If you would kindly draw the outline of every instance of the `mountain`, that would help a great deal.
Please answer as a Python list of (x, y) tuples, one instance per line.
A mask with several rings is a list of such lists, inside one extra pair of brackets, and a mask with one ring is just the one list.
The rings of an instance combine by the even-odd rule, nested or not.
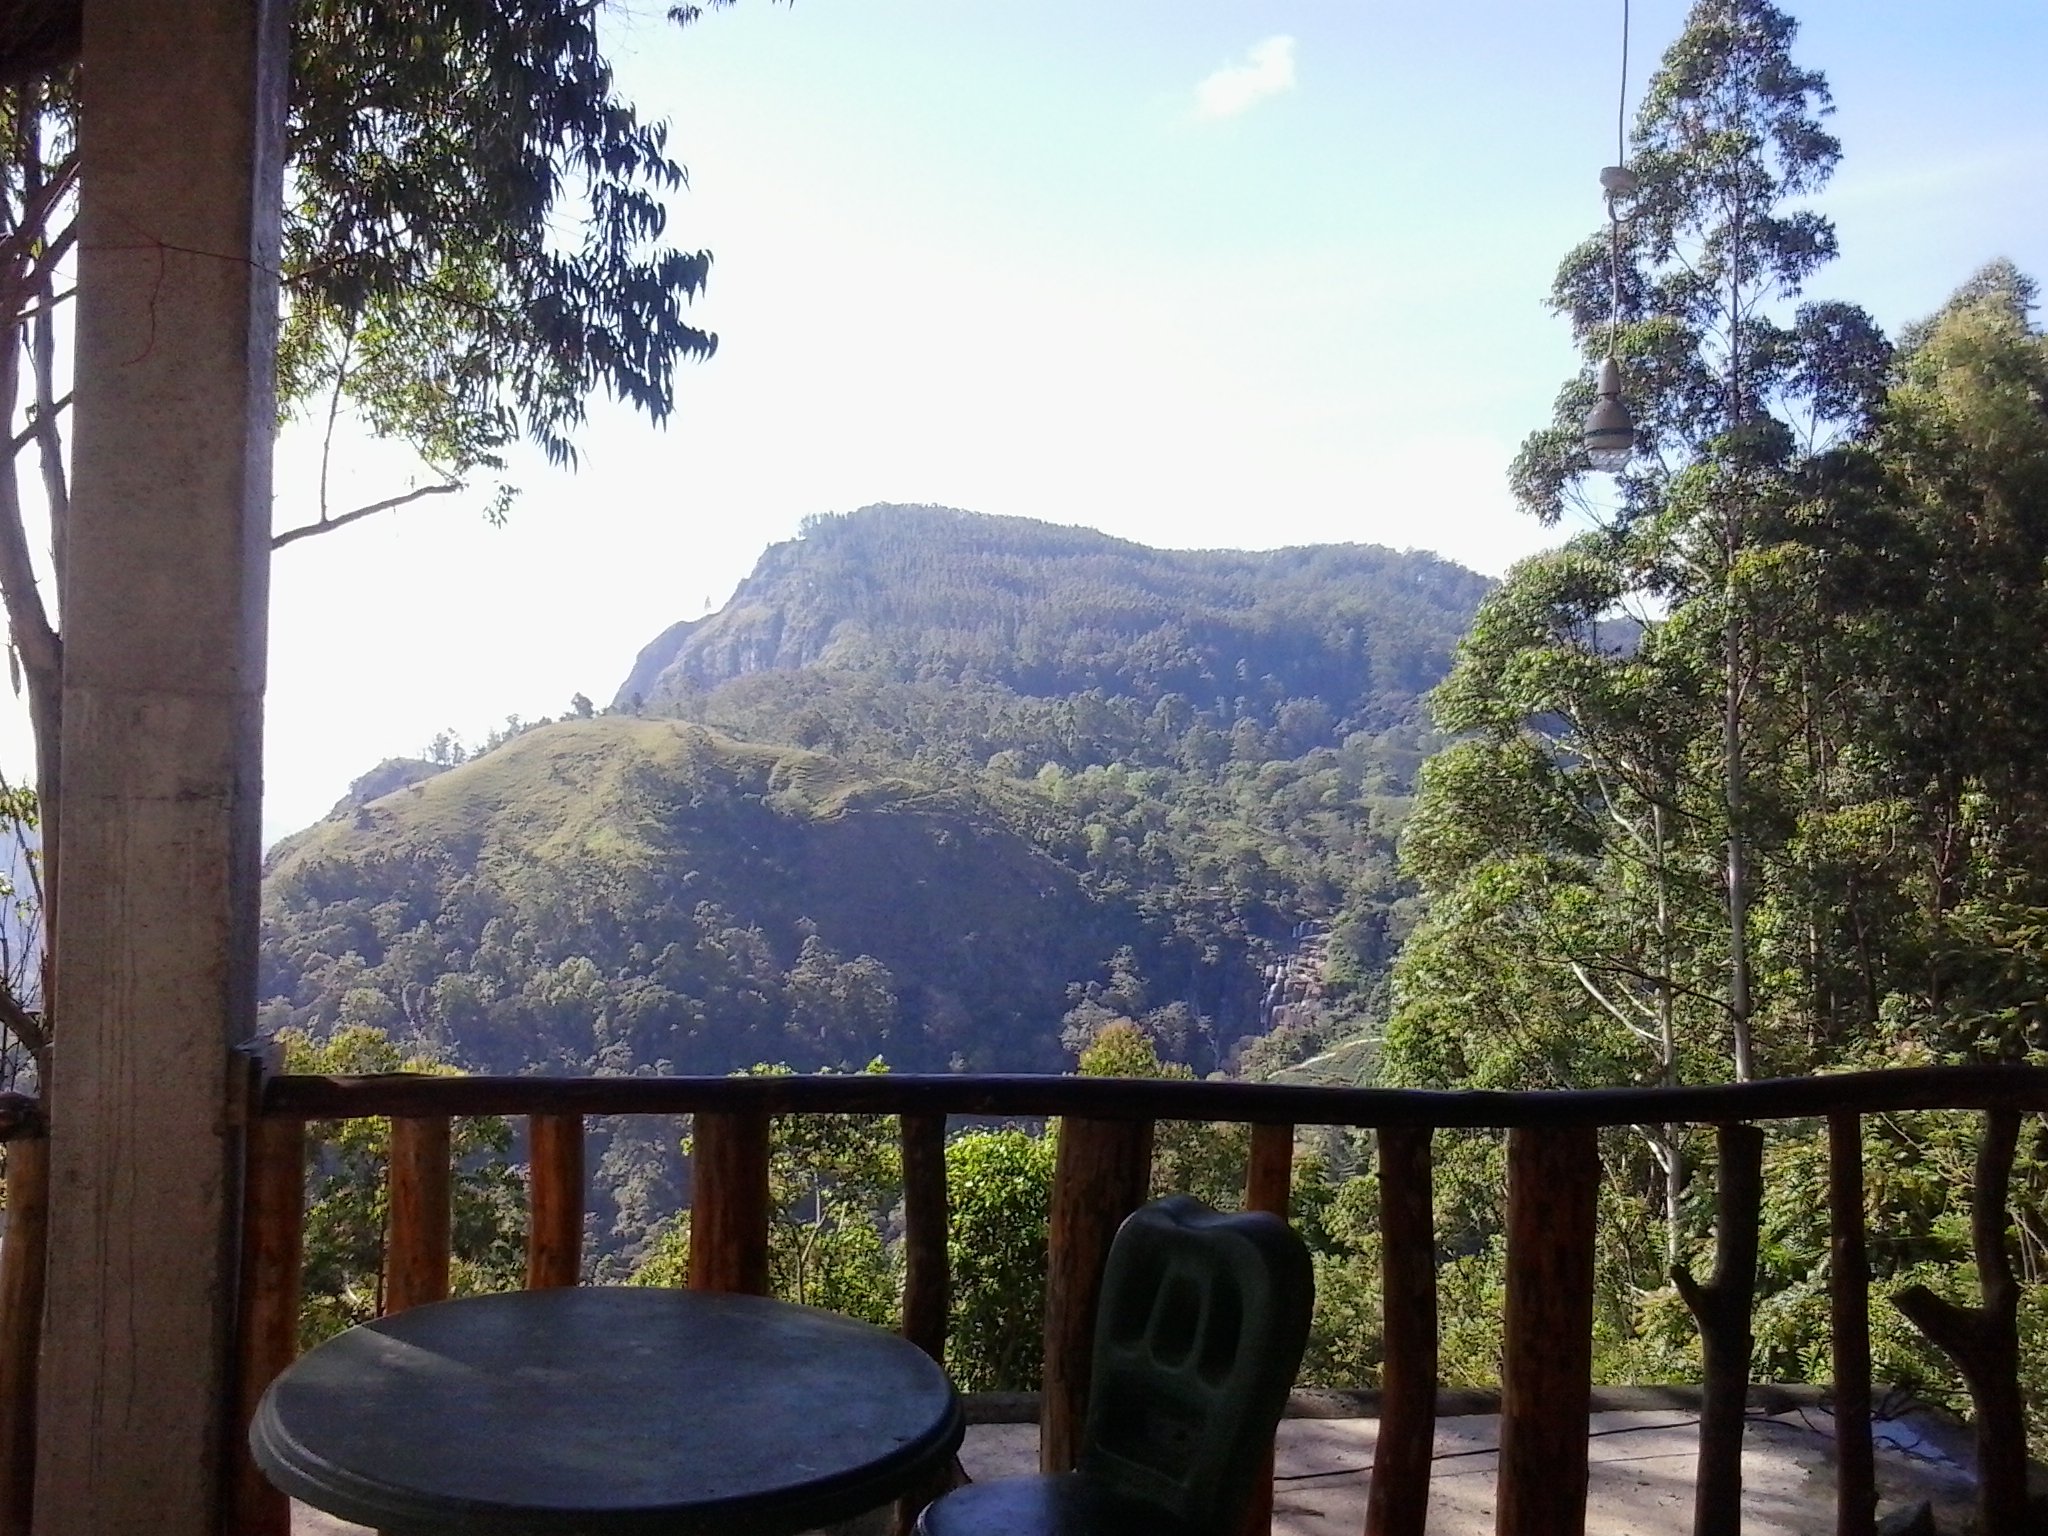
[(1262, 697), (1322, 698), (1353, 728), (1409, 719), (1415, 698), (1447, 670), (1451, 652), (1489, 582), (1436, 556), (1356, 544), (1264, 552), (1154, 550), (1086, 529), (924, 506), (872, 506), (853, 513), (808, 519), (800, 539), (773, 546), (719, 614), (674, 625), (641, 652), (615, 703), (652, 710), (750, 674), (810, 669), (878, 674), (905, 681), (994, 684), (1026, 696), (1053, 697), (1099, 689), (1146, 704), (1177, 693), (1202, 706)]
[[(1416, 914), (1392, 850), (1431, 736), (1418, 711), (1487, 583), (1432, 557), (1350, 546), (1258, 553), (1153, 551), (1078, 529), (929, 508), (876, 508), (809, 522), (801, 539), (770, 549), (724, 611), (671, 628), (643, 652), (612, 711), (538, 723), (471, 757), (437, 743), (439, 762), (399, 759), (373, 767), (325, 820), (278, 845), (267, 868), (260, 998), (266, 1028), (374, 1025), (474, 1070), (720, 1073), (767, 1060), (805, 1069), (858, 1067), (878, 1055), (899, 1069), (1058, 1070), (1110, 1019), (1136, 1020), (1164, 1056), (1204, 1072), (1229, 1067), (1256, 1041), (1262, 1070), (1280, 1067), (1376, 1015), (1388, 964)], [(601, 1140), (616, 1244), (631, 1249), (675, 1178), (673, 1147)]]

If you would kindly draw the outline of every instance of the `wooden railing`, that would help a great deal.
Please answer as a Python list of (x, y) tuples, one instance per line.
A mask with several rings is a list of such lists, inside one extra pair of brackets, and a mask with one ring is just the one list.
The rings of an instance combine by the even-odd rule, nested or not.
[[(1245, 1204), (1286, 1213), (1295, 1127), (1323, 1125), (1374, 1129), (1379, 1143), (1385, 1334), (1380, 1427), (1367, 1504), (1371, 1536), (1420, 1536), (1427, 1505), (1438, 1365), (1430, 1132), (1453, 1127), (1508, 1130), (1507, 1283), (1498, 1501), (1500, 1528), (1531, 1536), (1577, 1536), (1584, 1530), (1599, 1128), (1684, 1123), (1719, 1127), (1718, 1248), (1714, 1275), (1681, 1284), (1702, 1326), (1706, 1359), (1696, 1531), (1734, 1530), (1760, 1194), (1761, 1121), (1825, 1117), (1830, 1130), (1831, 1288), (1841, 1536), (1871, 1531), (1875, 1504), (1869, 1429), (1868, 1271), (1864, 1251), (1860, 1118), (1880, 1111), (1977, 1110), (1987, 1115), (1973, 1224), (1986, 1304), (1967, 1310), (1912, 1292), (1900, 1304), (1959, 1364), (1978, 1410), (1980, 1530), (2017, 1530), (2025, 1499), (2025, 1423), (2017, 1391), (2016, 1289), (2005, 1247), (2007, 1181), (2020, 1114), (2048, 1109), (2048, 1070), (2018, 1066), (1899, 1070), (1707, 1087), (1526, 1093), (1445, 1093), (1095, 1078), (864, 1075), (715, 1078), (272, 1077), (262, 1082), (253, 1122), (241, 1371), (245, 1405), (291, 1358), (305, 1120), (390, 1115), (393, 1124), (387, 1307), (403, 1307), (447, 1293), (450, 1117), (464, 1115), (531, 1116), (530, 1285), (572, 1284), (580, 1267), (584, 1115), (693, 1115), (695, 1159), (689, 1282), (694, 1288), (762, 1293), (768, 1282), (770, 1119), (784, 1114), (900, 1116), (904, 1194), (904, 1333), (937, 1358), (944, 1354), (948, 1285), (944, 1137), (948, 1116), (1059, 1118), (1061, 1125), (1050, 1215), (1040, 1457), (1048, 1471), (1072, 1465), (1085, 1412), (1095, 1308), (1107, 1247), (1120, 1221), (1147, 1197), (1154, 1121), (1233, 1121), (1253, 1126)], [(248, 1468), (238, 1515), (247, 1536), (283, 1536), (281, 1504)]]
[[(1421, 1536), (1428, 1499), (1437, 1397), (1437, 1302), (1430, 1133), (1446, 1127), (1507, 1130), (1507, 1279), (1498, 1490), (1499, 1528), (1523, 1536), (1582, 1536), (1585, 1519), (1599, 1129), (1676, 1123), (1717, 1127), (1717, 1255), (1710, 1278), (1681, 1283), (1706, 1339), (1696, 1532), (1734, 1530), (1756, 1252), (1763, 1120), (1822, 1119), (1828, 1124), (1833, 1374), (1840, 1536), (1869, 1536), (1874, 1518), (1861, 1123), (1866, 1114), (1953, 1109), (1984, 1114), (1971, 1223), (1984, 1304), (1964, 1309), (1917, 1290), (1895, 1299), (1962, 1372), (1977, 1412), (1979, 1531), (2019, 1532), (2025, 1512), (2025, 1419), (2018, 1392), (2017, 1287), (2006, 1246), (2008, 1184), (2021, 1115), (2048, 1110), (2048, 1069), (1990, 1066), (1896, 1070), (1707, 1087), (1516, 1093), (1422, 1092), (1096, 1078), (864, 1075), (713, 1078), (254, 1077), (248, 1125), (237, 1376), (241, 1421), (229, 1451), (231, 1528), (241, 1536), (287, 1536), (289, 1509), (250, 1464), (239, 1439), (261, 1391), (295, 1356), (308, 1121), (388, 1116), (392, 1123), (385, 1304), (389, 1311), (443, 1297), (450, 1281), (450, 1120), (472, 1115), (527, 1116), (530, 1175), (529, 1287), (576, 1284), (581, 1268), (585, 1116), (692, 1115), (694, 1156), (689, 1282), (696, 1289), (762, 1293), (768, 1285), (770, 1121), (784, 1114), (899, 1116), (904, 1199), (904, 1334), (942, 1359), (948, 1315), (946, 1132), (948, 1117), (1056, 1118), (1061, 1122), (1051, 1207), (1041, 1403), (1041, 1462), (1049, 1471), (1071, 1466), (1085, 1414), (1095, 1305), (1107, 1247), (1121, 1219), (1147, 1198), (1154, 1121), (1225, 1121), (1252, 1126), (1245, 1204), (1286, 1213), (1296, 1127), (1322, 1125), (1374, 1130), (1379, 1149), (1384, 1331), (1379, 1430), (1367, 1501), (1370, 1536)], [(34, 1320), (39, 1313), (41, 1161), (34, 1106), (0, 1101), (0, 1137), (9, 1136), (9, 1233), (0, 1280), (0, 1533), (26, 1505), (23, 1419), (33, 1395)]]

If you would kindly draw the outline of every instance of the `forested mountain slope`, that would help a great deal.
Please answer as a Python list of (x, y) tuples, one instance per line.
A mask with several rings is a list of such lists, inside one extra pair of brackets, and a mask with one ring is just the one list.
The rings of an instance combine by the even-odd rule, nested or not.
[[(670, 631), (643, 653), (621, 711), (530, 729), (466, 762), (380, 764), (326, 821), (284, 844), (271, 859), (265, 950), (266, 1019), (274, 1025), (372, 1021), (437, 1044), (467, 1066), (724, 1070), (758, 1059), (855, 1066), (879, 1051), (899, 1066), (1056, 1069), (1072, 1059), (1060, 1038), (1102, 1015), (1150, 1016), (1164, 1052), (1207, 1071), (1271, 1017), (1264, 980), (1275, 948), (1305, 919), (1327, 924), (1332, 1005), (1362, 1004), (1406, 922), (1390, 846), (1425, 747), (1416, 696), (1436, 678), (1487, 582), (1433, 557), (1351, 546), (1258, 553), (1152, 551), (1085, 530), (928, 508), (876, 508), (810, 521), (802, 539), (771, 549), (725, 611)], [(867, 992), (827, 1023), (804, 987), (862, 993), (845, 969), (862, 967)]]
[[(802, 539), (770, 550), (724, 612), (673, 629), (647, 650), (616, 709), (521, 728), (474, 756), (440, 743), (442, 762), (399, 760), (374, 767), (328, 818), (273, 851), (265, 896), (262, 1022), (324, 1036), (340, 1024), (371, 1024), (464, 1068), (499, 1071), (724, 1072), (765, 1060), (804, 1069), (859, 1067), (878, 1055), (899, 1069), (1062, 1070), (1107, 1021), (1136, 1021), (1163, 1056), (1202, 1072), (1229, 1067), (1279, 1018), (1304, 1052), (1326, 1024), (1373, 1012), (1414, 903), (1396, 872), (1392, 845), (1430, 741), (1417, 700), (1442, 671), (1487, 582), (1432, 557), (1349, 546), (1260, 554), (1155, 552), (1081, 530), (925, 508), (878, 508), (810, 522)], [(1320, 983), (1284, 962), (1311, 929)], [(673, 1160), (628, 1157), (640, 1173)]]
[(686, 723), (604, 716), (538, 727), (471, 761), (411, 784), (301, 834), (272, 857), (265, 953), (273, 1023), (370, 1023), (420, 1034), (477, 1069), (724, 1071), (760, 1059), (811, 1067), (862, 1062), (881, 1052), (908, 1068), (1056, 1068), (1065, 981), (1085, 977), (1144, 927), (1129, 905), (1106, 902), (973, 795), (907, 779), (860, 776), (815, 753), (749, 745)]

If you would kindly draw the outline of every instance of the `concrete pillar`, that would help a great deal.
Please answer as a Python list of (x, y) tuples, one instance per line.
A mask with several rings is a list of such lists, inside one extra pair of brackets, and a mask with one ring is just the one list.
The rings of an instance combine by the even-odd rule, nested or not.
[(282, 114), (286, 71), (285, 0), (86, 0), (82, 67), (81, 188), (73, 501), (61, 602), (64, 654), (62, 791), (66, 832), (57, 892), (49, 1306), (43, 1365), (35, 1529), (39, 1536), (216, 1536), (233, 1286), (236, 1133), (229, 1045), (252, 1029), (259, 860), (260, 735), (265, 643)]

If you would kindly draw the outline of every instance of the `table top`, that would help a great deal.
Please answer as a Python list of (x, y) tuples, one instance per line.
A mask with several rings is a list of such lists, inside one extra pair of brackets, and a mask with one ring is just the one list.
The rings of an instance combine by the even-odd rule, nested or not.
[(496, 1294), (431, 1304), (349, 1330), (308, 1352), (269, 1387), (249, 1432), (252, 1451), (267, 1476), (287, 1493), (338, 1516), (389, 1532), (489, 1536), (784, 1536), (878, 1507), (947, 1463), (964, 1435), (960, 1401), (939, 1366), (903, 1338), (846, 1317), (770, 1300), (656, 1288), (579, 1288)]

